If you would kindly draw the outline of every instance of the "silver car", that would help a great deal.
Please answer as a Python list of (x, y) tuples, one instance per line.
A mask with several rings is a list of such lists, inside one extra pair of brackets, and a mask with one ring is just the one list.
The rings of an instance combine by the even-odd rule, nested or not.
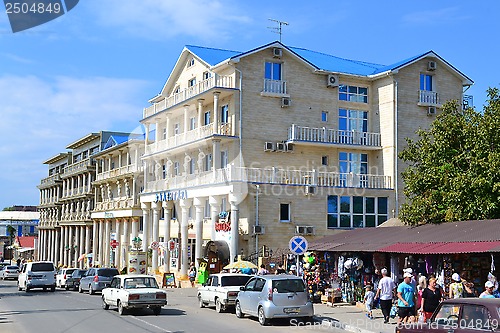
[(309, 299), (309, 295), (304, 281), (299, 277), (291, 275), (265, 275), (263, 276), (256, 276), (250, 279), (245, 286), (240, 288), (240, 291), (236, 299), (235, 311), (238, 318), (242, 318), (245, 314), (258, 317), (260, 325), (267, 325), (270, 319), (277, 318), (296, 318), (301, 317), (305, 319), (310, 320), (314, 314), (313, 304)]
[(79, 288), (78, 289), (80, 293), (87, 291), (92, 295), (97, 291), (101, 291), (105, 288), (109, 286), (113, 277), (120, 274), (116, 268), (90, 268), (80, 280)]

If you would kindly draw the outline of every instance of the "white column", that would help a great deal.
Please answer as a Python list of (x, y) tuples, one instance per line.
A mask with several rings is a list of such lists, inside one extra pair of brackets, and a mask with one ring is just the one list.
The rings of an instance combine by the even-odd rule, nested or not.
[[(85, 232), (87, 228), (85, 225), (77, 227), (80, 229), (80, 236), (79, 245), (78, 250), (79, 248), (79, 254), (77, 260), (82, 256), (83, 255), (86, 253), (85, 250)], [(83, 267), (84, 260), (83, 260), (79, 262), (77, 261), (77, 265), (76, 266), (80, 268), (84, 268)]]
[(54, 263), (57, 267), (59, 265), (60, 259), (60, 247), (61, 249), (60, 242), (60, 229), (56, 229), (55, 232), (55, 254)]
[(184, 105), (184, 128), (183, 135), (185, 138), (189, 129), (189, 124), (188, 109), (189, 105)]
[(195, 260), (195, 264), (197, 269), (199, 265), (197, 259), (202, 258), (202, 253), (203, 231), (203, 215), (204, 205), (205, 201), (204, 198), (193, 198), (193, 204), (195, 207)]
[(143, 234), (142, 247), (142, 251), (147, 252), (150, 244), (149, 236), (150, 222), (150, 211), (151, 203), (141, 203), (141, 207), (143, 214)]
[(209, 198), (209, 202), (211, 213), (211, 239), (213, 242), (216, 238), (215, 223), (216, 223), (219, 212), (220, 207), (222, 200), (220, 196), (210, 196)]
[(104, 221), (100, 219), (99, 224), (99, 228), (97, 237), (98, 239), (98, 264), (103, 267), (105, 255), (104, 250), (104, 240), (105, 236), (104, 227)]
[[(152, 234), (152, 241), (157, 242), (159, 242), (159, 215), (161, 207), (160, 203), (156, 202), (154, 202), (151, 204), (153, 212)], [(154, 249), (152, 251), (152, 271), (155, 272), (158, 270), (158, 251)]]
[(237, 257), (238, 253), (239, 253), (238, 249), (239, 245), (239, 206), (236, 202), (231, 202), (231, 214), (230, 218), (231, 224), (231, 229), (230, 233), (231, 233), (230, 256), (230, 263), (234, 262), (234, 258)]
[(219, 105), (218, 100), (219, 102), (219, 92), (215, 92), (214, 94), (213, 109), (214, 109), (213, 112), (214, 113), (213, 118), (214, 119), (213, 126), (213, 132), (214, 134), (218, 134), (219, 130), (218, 132), (219, 113), (218, 111)]
[(73, 267), (77, 267), (78, 263), (77, 261), (78, 259), (81, 246), (80, 241), (80, 226), (75, 226), (75, 242), (74, 242), (76, 247), (75, 250), (73, 261), (70, 266)]
[[(169, 241), (171, 237), (170, 233), (171, 221), (172, 207), (172, 203), (168, 201), (164, 201), (162, 205), (164, 210), (164, 240), (167, 244), (167, 247)], [(167, 248), (164, 252), (164, 272), (170, 272), (170, 250)]]
[(146, 146), (148, 145), (149, 137), (149, 124), (145, 123), (147, 124), (144, 124), (145, 128), (145, 142)]
[(99, 237), (99, 227), (98, 223), (100, 223), (96, 220), (93, 221), (92, 240), (92, 263), (93, 267), (98, 259)]
[(139, 234), (139, 225), (140, 223), (138, 219), (137, 220), (133, 219), (131, 222), (132, 230), (132, 236), (131, 234), (132, 239), (137, 238)]
[(130, 238), (130, 233), (129, 235), (130, 230), (129, 225), (130, 223), (128, 219), (124, 219), (122, 220), (123, 224), (123, 234), (121, 248), (121, 253), (125, 255), (122, 257), (122, 261), (120, 264), (123, 266), (127, 266), (127, 264), (123, 263), (126, 259), (126, 254), (129, 248)]
[[(91, 252), (91, 226), (87, 226), (89, 225), (85, 226), (85, 253), (88, 254)], [(84, 268), (85, 261), (83, 261), (82, 264), (82, 268)], [(95, 225), (93, 222), (93, 226)]]
[(110, 244), (111, 224), (111, 220), (106, 220), (105, 223), (105, 231), (104, 243), (103, 245), (104, 249), (105, 259), (104, 257), (105, 266), (109, 267), (110, 265)]
[(205, 125), (203, 125), (203, 105), (204, 99), (200, 99), (196, 100), (198, 101), (197, 112), (198, 110), (198, 124), (197, 128), (200, 128)]
[(74, 246), (73, 239), (73, 228), (72, 226), (68, 226), (68, 247), (69, 245), (68, 254), (68, 262), (65, 264), (69, 267), (71, 267), (73, 259), (73, 244)]
[(115, 229), (116, 237), (117, 242), (118, 240), (118, 245), (116, 249), (115, 250), (115, 260), (114, 264), (120, 271), (121, 269), (121, 245), (122, 247), (121, 240), (121, 228), (122, 220), (118, 219), (117, 218), (115, 223), (116, 227)]
[(58, 266), (60, 262), (61, 265), (64, 265), (65, 247), (65, 227), (63, 226), (61, 226), (60, 231), (60, 240), (59, 253), (60, 251)]
[(180, 273), (182, 277), (187, 277), (187, 273), (189, 265), (188, 258), (188, 213), (192, 203), (190, 199), (181, 199), (180, 202), (180, 206), (182, 211), (180, 224), (181, 226), (181, 269)]

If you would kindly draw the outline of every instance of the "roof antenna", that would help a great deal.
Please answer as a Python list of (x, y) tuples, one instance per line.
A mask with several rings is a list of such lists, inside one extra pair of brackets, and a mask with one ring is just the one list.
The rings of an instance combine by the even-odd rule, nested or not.
[(280, 26), (278, 27), (268, 27), (268, 29), (274, 30), (272, 31), (280, 35), (279, 40), (281, 43), (282, 39), (282, 26), (285, 25), (289, 25), (289, 23), (282, 21), (281, 21), (274, 19), (269, 18), (268, 20), (275, 22)]

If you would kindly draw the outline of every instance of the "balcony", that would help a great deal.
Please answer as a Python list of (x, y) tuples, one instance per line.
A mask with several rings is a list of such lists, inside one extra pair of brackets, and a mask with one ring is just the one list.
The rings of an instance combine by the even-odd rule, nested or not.
[(419, 100), (418, 105), (421, 106), (436, 106), (440, 105), (438, 93), (433, 91), (419, 90)]
[(264, 79), (263, 88), (261, 95), (274, 96), (287, 96), (286, 81), (278, 80)]
[(92, 188), (89, 184), (89, 186), (85, 186), (77, 187), (63, 191), (63, 194), (61, 199), (69, 199), (73, 197), (75, 197), (89, 195), (93, 194)]
[(64, 168), (64, 170), (61, 176), (63, 178), (89, 171), (94, 171), (95, 169), (95, 163), (93, 159), (89, 158), (86, 159), (78, 162), (76, 162)]
[(53, 186), (59, 183), (61, 180), (60, 174), (55, 174), (43, 179), (42, 178), (40, 185), (37, 186), (39, 189), (46, 188)]
[(113, 178), (133, 173), (141, 171), (141, 168), (134, 164), (130, 164), (132, 165), (127, 165), (122, 167), (106, 171), (98, 173), (96, 177), (96, 181), (103, 180)]
[(233, 167), (229, 166), (227, 168), (216, 170), (216, 172), (210, 171), (197, 174), (183, 175), (170, 178), (147, 182), (146, 192), (151, 192), (188, 187), (214, 185), (225, 185), (231, 182), (239, 182), (265, 184), (304, 186), (378, 189), (392, 189), (391, 176), (329, 172), (320, 172), (316, 170), (307, 171), (301, 170), (294, 170), (274, 168), (259, 168)]
[(227, 136), (232, 136), (232, 125), (229, 123), (220, 123), (215, 130), (212, 122), (211, 124), (203, 126), (187, 132), (178, 134), (163, 140), (154, 143), (146, 146), (145, 151), (147, 155), (171, 149), (180, 146), (216, 135)]
[(105, 211), (114, 210), (125, 209), (140, 208), (139, 204), (134, 204), (134, 200), (131, 198), (122, 197), (124, 198), (120, 198), (109, 201), (99, 202), (96, 203), (94, 211)]
[(214, 76), (202, 81), (191, 87), (185, 89), (178, 93), (172, 95), (144, 109), (143, 118), (147, 118), (164, 110), (187, 100), (203, 93), (213, 88), (235, 88), (232, 76), (222, 76), (216, 75)]
[(323, 128), (318, 128), (299, 126), (294, 124), (289, 128), (288, 135), (288, 141), (297, 144), (320, 145), (329, 144), (333, 144), (340, 147), (351, 149), (357, 147), (356, 146), (365, 150), (370, 149), (374, 150), (381, 148), (381, 137), (380, 133), (375, 133), (356, 131), (348, 131)]

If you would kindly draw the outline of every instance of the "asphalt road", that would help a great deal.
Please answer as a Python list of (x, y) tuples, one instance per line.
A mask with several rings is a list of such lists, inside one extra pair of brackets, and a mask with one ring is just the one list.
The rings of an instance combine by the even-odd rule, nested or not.
[(105, 310), (101, 308), (100, 292), (95, 295), (81, 294), (77, 292), (58, 289), (54, 292), (38, 290), (27, 292), (17, 290), (16, 281), (6, 281), (0, 280), (0, 333), (52, 333), (67, 332), (98, 333), (131, 332), (170, 333), (191, 332), (195, 333), (228, 332), (235, 332), (240, 333), (261, 331), (276, 332), (288, 332), (292, 331), (305, 332), (317, 331), (346, 332), (328, 327), (322, 327), (316, 322), (316, 326), (308, 325), (299, 327), (296, 321), (291, 324), (289, 320), (274, 320), (270, 326), (261, 327), (256, 318), (248, 318), (238, 319), (233, 312), (217, 313), (211, 308), (199, 308), (195, 289), (166, 289), (168, 293), (168, 305), (163, 308), (160, 316), (155, 316), (151, 310), (139, 310), (120, 316), (115, 309)]

